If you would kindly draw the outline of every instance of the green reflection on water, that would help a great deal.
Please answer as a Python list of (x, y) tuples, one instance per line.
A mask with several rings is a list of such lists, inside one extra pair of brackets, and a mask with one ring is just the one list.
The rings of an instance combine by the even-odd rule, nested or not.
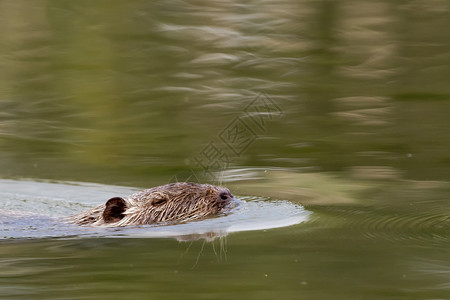
[[(275, 11), (270, 3), (257, 7), (252, 4), (234, 7), (214, 2), (207, 5), (181, 3), (177, 6), (139, 1), (121, 2), (90, 2), (34, 1), (32, 6), (26, 1), (2, 1), (1, 52), (1, 160), (3, 176), (28, 176), (67, 179), (87, 178), (92, 181), (132, 183), (143, 176), (162, 178), (187, 169), (186, 160), (196, 155), (204, 145), (215, 139), (231, 120), (241, 115), (244, 108), (262, 89), (271, 96), (284, 111), (283, 117), (271, 122), (262, 136), (272, 138), (260, 139), (240, 157), (233, 157), (233, 165), (269, 166), (339, 171), (357, 166), (389, 166), (402, 171), (407, 177), (443, 179), (448, 178), (447, 114), (450, 108), (447, 101), (449, 93), (445, 79), (449, 74), (447, 51), (449, 45), (444, 33), (433, 28), (446, 26), (448, 11), (423, 4), (395, 4), (373, 1), (353, 7), (350, 1), (339, 3), (281, 2)], [(431, 17), (429, 22), (422, 22), (422, 18)]]

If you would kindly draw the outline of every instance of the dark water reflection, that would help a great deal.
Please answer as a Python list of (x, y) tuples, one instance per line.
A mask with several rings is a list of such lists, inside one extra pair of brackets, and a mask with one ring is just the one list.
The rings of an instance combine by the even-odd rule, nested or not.
[[(280, 229), (231, 234), (226, 240), (227, 259), (218, 259), (210, 243), (195, 242), (185, 255), (188, 244), (162, 239), (110, 240), (106, 239), (3, 241), (0, 250), (0, 297), (7, 299), (152, 298), (333, 299), (447, 299), (450, 292), (449, 238), (450, 116), (450, 31), (450, 3), (444, 0), (376, 1), (236, 1), (0, 1), (0, 178), (47, 178), (146, 187), (167, 182), (199, 168), (194, 159), (212, 141), (229, 159), (228, 169), (219, 179), (238, 194), (265, 196), (305, 204), (314, 216), (309, 223)], [(250, 125), (258, 139), (237, 154), (223, 142), (223, 131), (237, 118), (250, 121), (245, 109), (263, 90), (283, 112), (261, 126)]]

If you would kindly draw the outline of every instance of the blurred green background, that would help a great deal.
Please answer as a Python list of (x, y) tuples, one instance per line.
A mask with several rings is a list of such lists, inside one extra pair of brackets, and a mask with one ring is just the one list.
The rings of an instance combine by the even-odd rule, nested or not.
[(158, 1), (0, 1), (0, 175), (4, 177), (39, 177), (143, 185), (145, 178), (165, 182), (175, 174), (194, 167), (189, 159), (195, 156), (225, 128), (263, 90), (283, 109), (284, 115), (269, 122), (260, 138), (239, 157), (231, 157), (231, 167), (253, 166), (324, 171), (346, 171), (361, 166), (382, 166), (413, 179), (446, 179), (450, 176), (449, 123), (450, 34), (445, 28), (449, 27), (449, 3), (445, 1), (369, 1), (362, 4), (352, 1), (281, 1), (230, 3), (223, 1), (165, 2)]

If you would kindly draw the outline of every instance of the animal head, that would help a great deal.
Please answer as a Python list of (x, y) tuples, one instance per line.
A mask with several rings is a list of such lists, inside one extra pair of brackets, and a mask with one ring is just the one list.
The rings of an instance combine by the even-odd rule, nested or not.
[(83, 225), (103, 225), (118, 226), (152, 224), (163, 224), (181, 222), (202, 218), (216, 214), (229, 205), (233, 201), (233, 196), (227, 188), (204, 184), (180, 182), (169, 184), (138, 192), (127, 198), (116, 197), (109, 199), (106, 203), (86, 212), (72, 218), (72, 222)]

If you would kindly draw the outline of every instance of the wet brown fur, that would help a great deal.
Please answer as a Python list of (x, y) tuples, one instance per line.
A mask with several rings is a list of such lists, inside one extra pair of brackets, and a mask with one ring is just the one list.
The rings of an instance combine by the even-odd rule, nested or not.
[(126, 198), (115, 197), (108, 200), (107, 202), (87, 211), (69, 218), (69, 222), (81, 225), (96, 225), (119, 226), (153, 224), (168, 224), (188, 221), (206, 217), (216, 214), (229, 205), (233, 198), (229, 190), (223, 187), (218, 187), (213, 185), (184, 182), (179, 182), (156, 187), (138, 192)]

